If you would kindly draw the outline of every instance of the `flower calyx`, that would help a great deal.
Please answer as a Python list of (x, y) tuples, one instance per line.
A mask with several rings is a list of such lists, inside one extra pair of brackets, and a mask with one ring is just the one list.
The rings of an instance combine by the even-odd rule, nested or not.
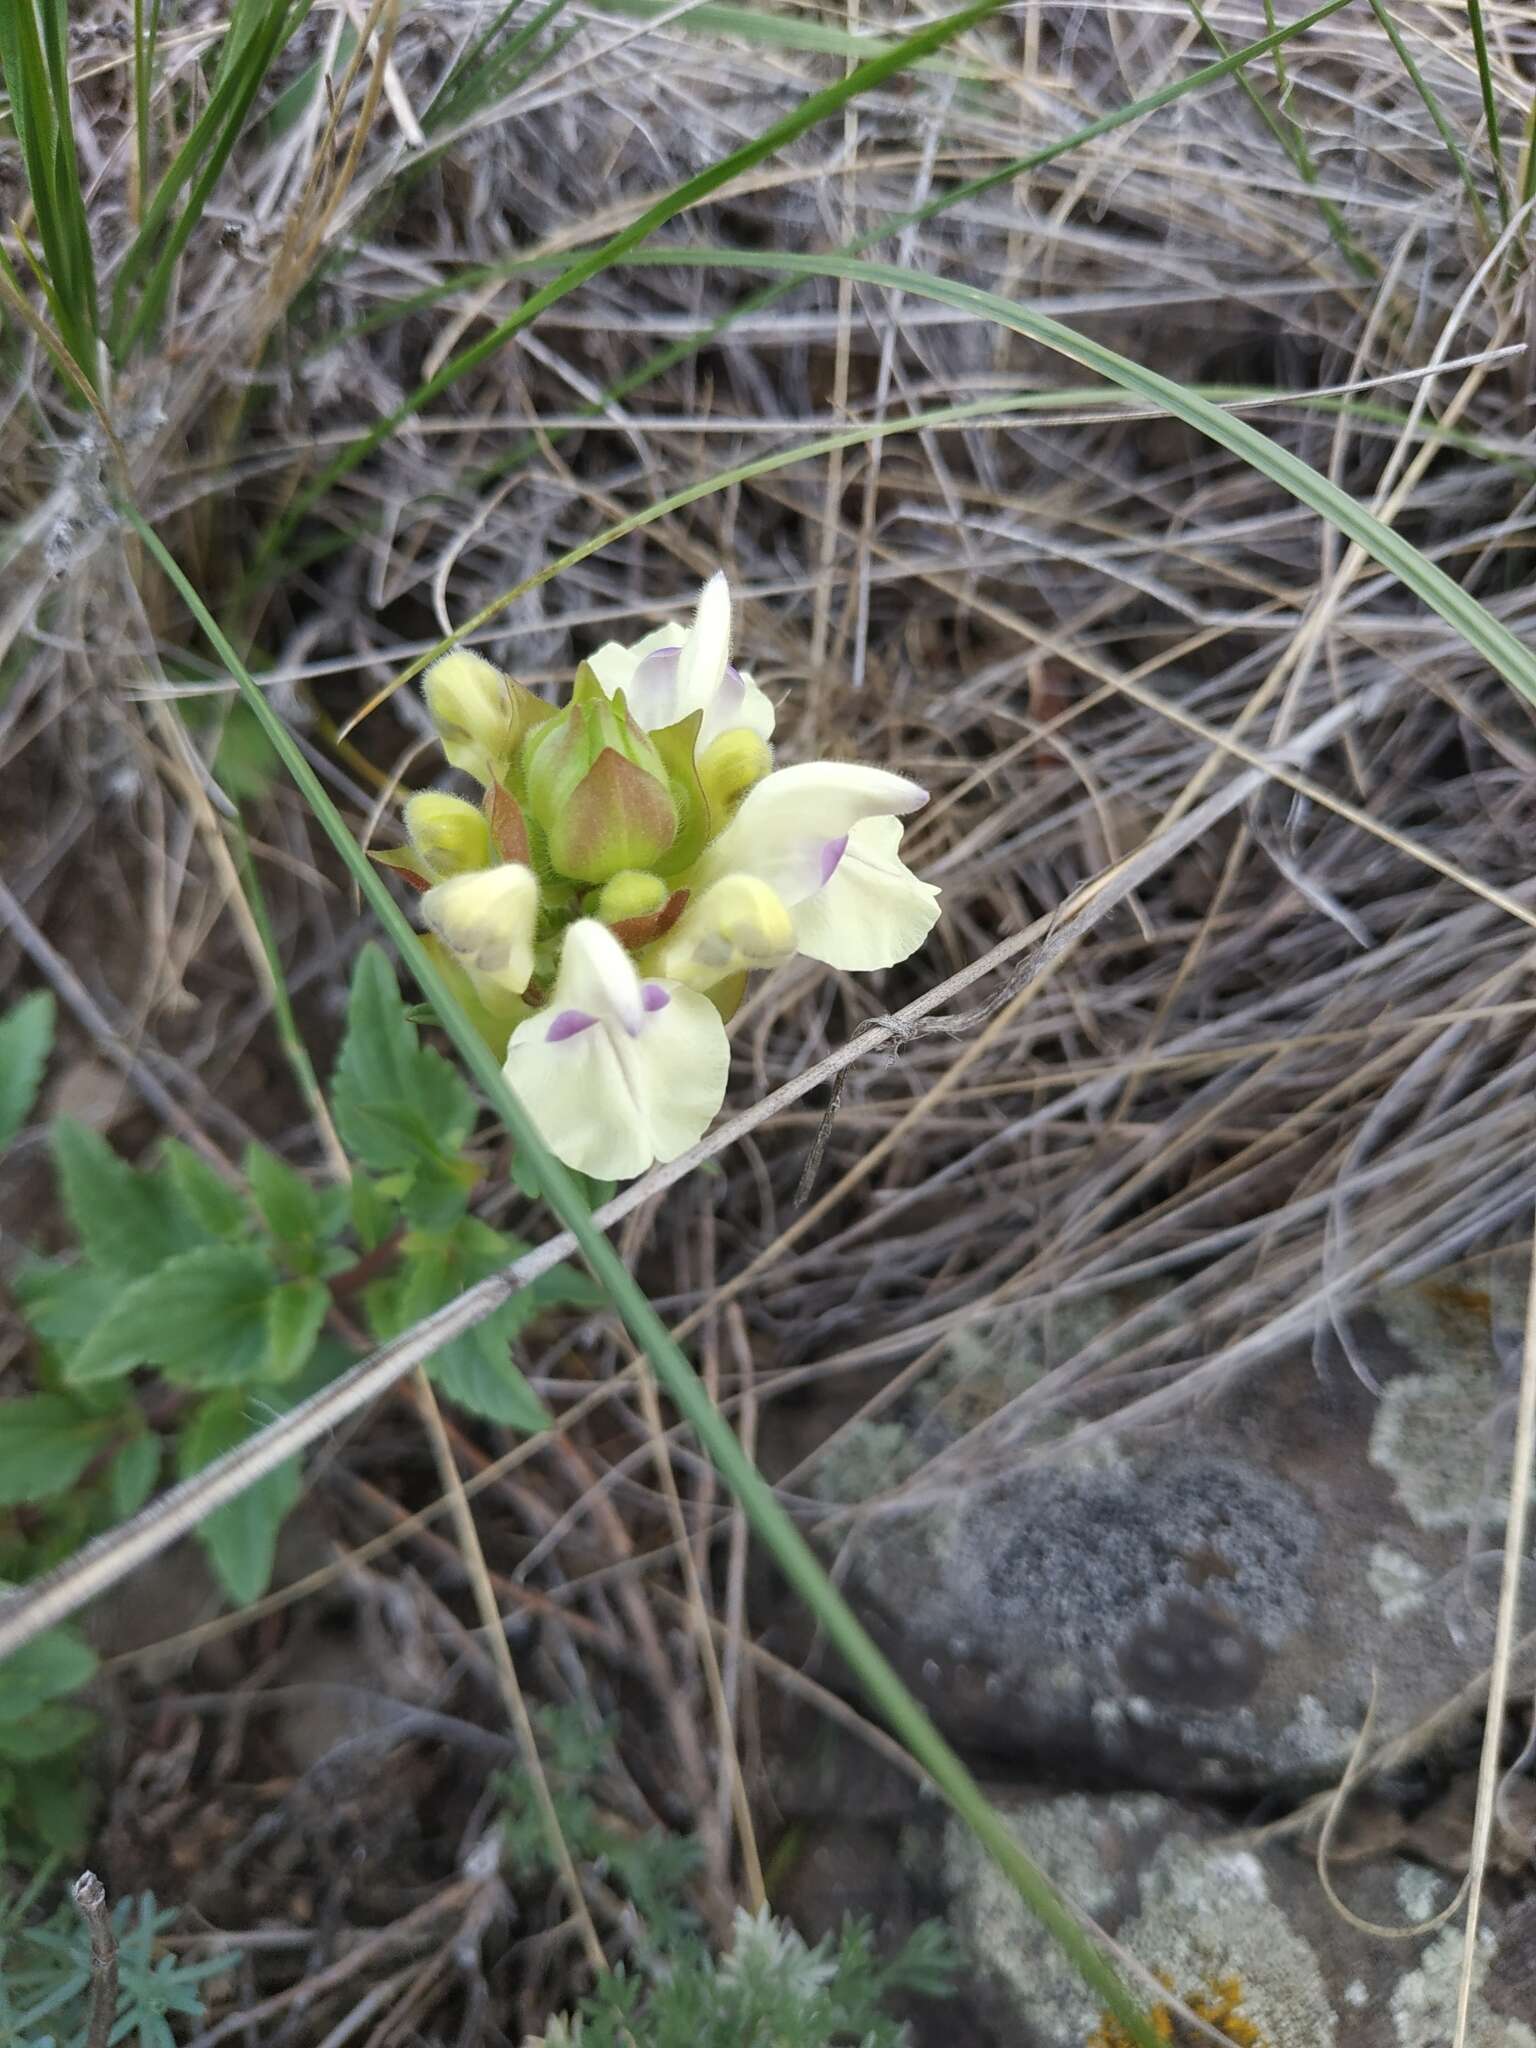
[(559, 874), (581, 883), (602, 884), (625, 869), (650, 869), (668, 853), (677, 838), (679, 819), (666, 767), (654, 743), (627, 712), (622, 692), (607, 697), (587, 664), (582, 665), (568, 706), (528, 737), (519, 762), (528, 813), (544, 834), (550, 863)]

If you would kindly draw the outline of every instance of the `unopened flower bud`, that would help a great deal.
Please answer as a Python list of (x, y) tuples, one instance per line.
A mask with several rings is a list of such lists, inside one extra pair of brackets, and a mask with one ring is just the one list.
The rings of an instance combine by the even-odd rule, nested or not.
[(521, 763), (528, 809), (545, 833), (550, 860), (561, 875), (586, 883), (604, 883), (624, 869), (648, 869), (674, 844), (679, 820), (664, 764), (655, 746), (628, 715), (621, 692), (610, 702), (585, 664), (578, 674), (570, 705), (526, 742)]
[(667, 883), (655, 875), (635, 870), (627, 870), (614, 875), (602, 888), (596, 907), (596, 915), (606, 925), (613, 926), (633, 918), (650, 917), (663, 908), (671, 892)]
[(422, 871), (437, 882), (489, 866), (494, 857), (490, 826), (480, 809), (463, 799), (440, 791), (423, 791), (409, 798), (404, 813), (406, 830)]
[(431, 889), (422, 899), (422, 913), (427, 924), (469, 973), (482, 1000), (496, 1008), (498, 1000), (521, 995), (533, 973), (538, 890), (532, 870), (512, 863), (458, 876)]
[(461, 648), (443, 657), (428, 670), (423, 684), (428, 709), (450, 763), (487, 785), (507, 770), (524, 738), (536, 726), (554, 716), (553, 709), (475, 654)]

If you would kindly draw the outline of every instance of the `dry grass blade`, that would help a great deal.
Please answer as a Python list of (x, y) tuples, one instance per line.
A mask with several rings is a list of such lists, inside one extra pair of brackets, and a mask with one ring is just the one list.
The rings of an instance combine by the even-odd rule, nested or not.
[(1533, 1475), (1536, 1471), (1536, 1242), (1533, 1238), (1520, 1380), (1513, 1440), (1502, 1571), (1484, 1731), (1479, 1766), (1464, 1938), (1458, 1985), (1453, 2048), (1469, 2048), (1473, 1993), (1478, 1983), (1478, 1941), (1486, 1875), (1495, 1824), (1504, 1718), (1510, 1691), (1519, 1618)]
[(598, 1975), (606, 1968), (606, 1960), (554, 1802), (539, 1753), (538, 1742), (506, 1636), (505, 1625), (491, 1584), (473, 1515), (431, 1384), (425, 1373), (418, 1370), (416, 1385), (418, 1400), (471, 1585), (502, 1694), (541, 1815), (553, 1861), (563, 1880), (589, 1966)]

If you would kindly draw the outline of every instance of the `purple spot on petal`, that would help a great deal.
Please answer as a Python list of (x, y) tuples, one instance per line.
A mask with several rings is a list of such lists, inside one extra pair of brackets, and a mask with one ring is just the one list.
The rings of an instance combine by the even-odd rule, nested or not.
[(840, 838), (826, 843), (821, 850), (820, 867), (821, 884), (825, 885), (833, 876), (847, 848), (848, 839), (845, 835)]
[(569, 1039), (594, 1025), (596, 1020), (592, 1015), (574, 1009), (564, 1011), (554, 1018), (547, 1035), (547, 1043), (554, 1043)]
[(643, 985), (642, 995), (643, 1007), (647, 1013), (655, 1013), (665, 1008), (671, 999), (667, 990), (655, 983), (647, 983)]

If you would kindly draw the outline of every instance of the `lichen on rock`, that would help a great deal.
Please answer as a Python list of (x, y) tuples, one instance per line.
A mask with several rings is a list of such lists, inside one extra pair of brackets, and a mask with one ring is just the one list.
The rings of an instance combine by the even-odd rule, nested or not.
[[(1454, 2036), (1465, 1935), (1458, 1924), (1444, 1928), (1418, 1957), (1415, 1967), (1405, 1972), (1391, 1994), (1390, 2009), (1396, 2048), (1445, 2048)], [(1473, 1969), (1472, 2007), (1465, 2048), (1536, 2048), (1536, 2032), (1520, 2018), (1491, 2011), (1482, 1986), (1500, 1947), (1497, 1937), (1486, 1924), (1481, 1928)]]

